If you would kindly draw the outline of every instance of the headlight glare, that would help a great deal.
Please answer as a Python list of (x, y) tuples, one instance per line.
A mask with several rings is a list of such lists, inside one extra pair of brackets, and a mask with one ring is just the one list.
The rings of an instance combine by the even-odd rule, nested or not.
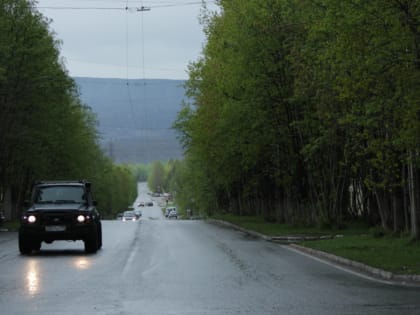
[(77, 217), (77, 221), (80, 223), (86, 222), (85, 221), (86, 219), (84, 215), (80, 215)]
[(32, 215), (29, 215), (27, 219), (28, 222), (31, 223), (35, 223), (36, 221), (36, 216)]

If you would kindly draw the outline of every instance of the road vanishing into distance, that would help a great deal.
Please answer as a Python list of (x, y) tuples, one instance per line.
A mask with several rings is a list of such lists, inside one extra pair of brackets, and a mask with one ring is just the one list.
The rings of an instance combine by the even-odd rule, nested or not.
[[(155, 201), (155, 206), (143, 208), (143, 218), (138, 222), (103, 221), (104, 248), (94, 255), (85, 254), (83, 242), (56, 242), (42, 245), (41, 251), (28, 256), (21, 256), (18, 251), (17, 232), (0, 232), (0, 314), (73, 314), (160, 314), (164, 315), (203, 314), (414, 314), (420, 314), (420, 289), (382, 283), (360, 277), (291, 250), (286, 246), (252, 238), (240, 232), (199, 221), (168, 220), (163, 216), (160, 208)], [(146, 193), (146, 185), (140, 185), (138, 201), (151, 199)]]

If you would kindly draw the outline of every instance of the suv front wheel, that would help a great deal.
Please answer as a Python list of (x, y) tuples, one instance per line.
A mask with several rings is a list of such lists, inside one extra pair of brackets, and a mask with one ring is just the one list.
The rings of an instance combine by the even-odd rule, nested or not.
[(92, 231), (89, 236), (86, 237), (84, 241), (85, 247), (85, 251), (88, 253), (96, 253), (99, 247), (99, 240), (98, 233), (96, 225), (95, 227)]
[(41, 242), (39, 241), (34, 240), (24, 236), (20, 233), (19, 234), (19, 250), (22, 255), (27, 255), (31, 254), (33, 250), (40, 250), (41, 246)]
[(97, 228), (98, 234), (98, 249), (99, 251), (102, 247), (102, 226), (100, 222), (99, 221), (98, 230)]

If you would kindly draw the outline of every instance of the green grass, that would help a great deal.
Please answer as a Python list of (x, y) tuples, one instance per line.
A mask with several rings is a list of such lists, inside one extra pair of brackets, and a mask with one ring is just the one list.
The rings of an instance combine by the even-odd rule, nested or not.
[(399, 274), (420, 274), (420, 244), (412, 242), (407, 238), (399, 238), (390, 236), (376, 237), (368, 235), (346, 236), (330, 240), (304, 242), (299, 245), (301, 245), (333, 254), (366, 264), (370, 266), (393, 272)]
[(272, 223), (264, 221), (263, 218), (254, 216), (236, 216), (229, 214), (218, 214), (211, 217), (213, 219), (226, 221), (237, 225), (269, 236), (302, 235), (314, 236), (343, 234), (344, 235), (351, 235), (363, 233), (366, 229), (365, 227), (357, 225), (353, 225), (345, 229), (322, 229), (314, 227), (305, 227), (293, 226), (284, 224)]
[(350, 224), (346, 229), (326, 229), (297, 227), (281, 224), (265, 222), (262, 218), (253, 216), (245, 216), (241, 217), (226, 214), (212, 216), (213, 219), (222, 220), (232, 223), (247, 229), (255, 231), (269, 236), (302, 235), (312, 236), (327, 235), (342, 235), (342, 237), (316, 241), (309, 241), (301, 242), (300, 245), (326, 252), (366, 264), (370, 266), (393, 272), (399, 274), (416, 274), (420, 275), (420, 243), (411, 241), (409, 237), (396, 237), (389, 235), (385, 235), (381, 237), (376, 237), (377, 229), (370, 229), (362, 224)]
[(7, 229), (10, 231), (17, 231), (19, 228), (19, 224), (21, 224), (17, 221), (6, 221), (8, 222), (4, 222), (0, 227), (0, 228)]

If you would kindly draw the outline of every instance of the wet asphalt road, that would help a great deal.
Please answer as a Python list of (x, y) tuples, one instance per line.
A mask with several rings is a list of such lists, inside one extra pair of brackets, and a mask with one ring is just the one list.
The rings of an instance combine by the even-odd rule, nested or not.
[(144, 208), (142, 219), (138, 222), (103, 221), (104, 246), (102, 250), (93, 255), (85, 255), (82, 242), (56, 242), (49, 245), (43, 244), (40, 252), (30, 256), (19, 256), (16, 233), (0, 233), (0, 314), (180, 314), (420, 314), (420, 289), (384, 284), (361, 278), (290, 250), (283, 246), (247, 237), (243, 233), (197, 221), (168, 220), (163, 217), (158, 206)]

